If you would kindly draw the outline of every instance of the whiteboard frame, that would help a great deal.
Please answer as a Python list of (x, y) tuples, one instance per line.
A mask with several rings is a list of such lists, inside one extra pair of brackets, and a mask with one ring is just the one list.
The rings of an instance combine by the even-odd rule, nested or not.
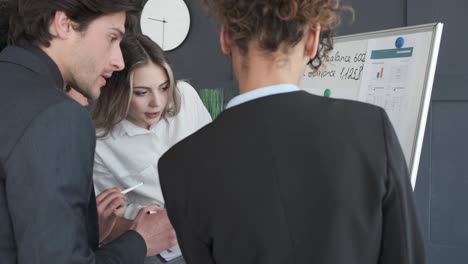
[(413, 144), (411, 154), (410, 161), (408, 165), (409, 169), (412, 188), (415, 189), (416, 182), (425, 130), (431, 98), (439, 51), (443, 28), (443, 23), (439, 22), (432, 23), (414, 26), (377, 31), (349, 35), (334, 37), (334, 43), (348, 41), (367, 40), (394, 36), (397, 35), (409, 34), (425, 32), (432, 32), (432, 38), (430, 46), (430, 51), (428, 61), (429, 64), (426, 70), (425, 75), (424, 86), (422, 90), (423, 97), (418, 108), (418, 118), (419, 122), (416, 125), (416, 130), (417, 132), (413, 141), (416, 144)]

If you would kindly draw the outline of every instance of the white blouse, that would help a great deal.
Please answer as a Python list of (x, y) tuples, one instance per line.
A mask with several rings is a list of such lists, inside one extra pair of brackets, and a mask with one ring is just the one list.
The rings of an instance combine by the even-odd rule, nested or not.
[(123, 217), (129, 219), (134, 219), (140, 208), (153, 204), (164, 205), (164, 200), (161, 190), (157, 168), (158, 160), (170, 147), (207, 124), (211, 122), (211, 117), (194, 88), (184, 81), (177, 84), (181, 97), (181, 108), (179, 113), (175, 116), (162, 119), (148, 130), (136, 126), (128, 120), (124, 120), (115, 126), (108, 136), (104, 138), (98, 138), (96, 145), (95, 160), (93, 175), (96, 194), (113, 187), (119, 187), (123, 190), (143, 181), (143, 185), (126, 194), (128, 201), (127, 209)]

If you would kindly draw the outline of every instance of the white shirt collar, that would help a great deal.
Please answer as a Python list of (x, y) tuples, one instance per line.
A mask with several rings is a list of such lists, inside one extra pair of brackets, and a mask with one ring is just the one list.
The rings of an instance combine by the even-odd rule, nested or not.
[(142, 127), (137, 126), (131, 122), (126, 119), (125, 119), (116, 125), (114, 130), (117, 136), (122, 136), (126, 134), (131, 137), (133, 136), (147, 134), (154, 133), (156, 129), (157, 124), (164, 121), (162, 119), (157, 123), (153, 125), (148, 129), (140, 128)]
[(225, 109), (227, 109), (244, 103), (255, 99), (271, 95), (292, 92), (301, 90), (295, 85), (291, 84), (277, 84), (279, 85), (274, 85), (255, 89), (251, 91), (239, 95), (231, 99), (227, 105)]

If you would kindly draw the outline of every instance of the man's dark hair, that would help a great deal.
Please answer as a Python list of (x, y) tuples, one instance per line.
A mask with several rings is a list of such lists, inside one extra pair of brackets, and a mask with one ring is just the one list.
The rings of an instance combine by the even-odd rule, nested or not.
[(77, 24), (76, 30), (85, 31), (90, 23), (97, 18), (101, 16), (120, 12), (133, 13), (138, 12), (141, 0), (3, 0), (9, 2), (12, 12), (9, 18), (8, 44), (24, 47), (35, 45), (35, 46), (42, 45), (48, 47), (53, 36), (49, 32), (49, 26), (57, 11), (63, 11), (71, 20)]
[(9, 14), (11, 14), (13, 6), (13, 1), (15, 0), (0, 0), (0, 51), (6, 46), (8, 34), (9, 22)]

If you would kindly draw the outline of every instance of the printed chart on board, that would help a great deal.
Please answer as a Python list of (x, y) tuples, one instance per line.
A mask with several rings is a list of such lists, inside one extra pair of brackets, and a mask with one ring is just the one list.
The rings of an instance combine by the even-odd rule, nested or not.
[(384, 108), (390, 119), (398, 137), (411, 173), (411, 180), (414, 188), (416, 179), (430, 99), (443, 26), (440, 22), (424, 25), (365, 33), (339, 37), (335, 38), (334, 49), (324, 56), (323, 65), (317, 70), (307, 68), (301, 81), (300, 88), (310, 93), (333, 98), (355, 100), (372, 104)]

